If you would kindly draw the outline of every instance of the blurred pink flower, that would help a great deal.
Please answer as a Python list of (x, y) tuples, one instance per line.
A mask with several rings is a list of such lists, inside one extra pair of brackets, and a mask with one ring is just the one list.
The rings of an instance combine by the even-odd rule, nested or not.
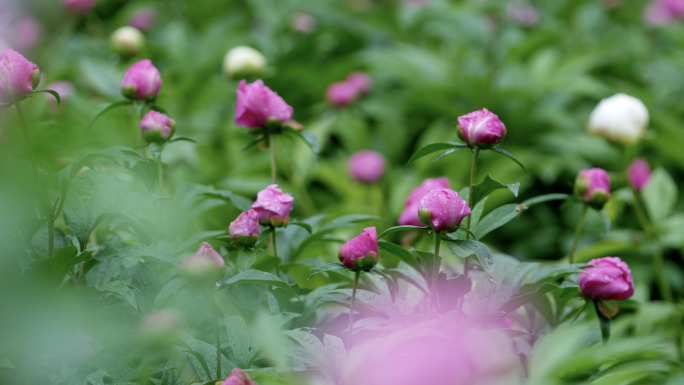
[(260, 235), (259, 220), (259, 216), (256, 210), (252, 209), (240, 214), (235, 221), (231, 222), (229, 226), (229, 235), (235, 242), (245, 247), (254, 247)]
[(351, 155), (348, 161), (348, 171), (352, 177), (354, 179), (360, 182), (371, 183), (376, 182), (381, 179), (384, 173), (386, 165), (385, 158), (380, 153), (369, 150), (362, 150)]
[(157, 15), (156, 10), (152, 8), (146, 7), (138, 10), (132, 14), (128, 21), (128, 25), (136, 28), (142, 31), (146, 31), (153, 27), (156, 20)]
[(511, 2), (507, 4), (506, 12), (509, 19), (521, 25), (529, 27), (537, 24), (539, 20), (539, 14), (535, 8), (528, 4)]
[(227, 379), (219, 385), (259, 385), (252, 380), (249, 374), (238, 368), (235, 368), (231, 373)]
[(345, 81), (353, 86), (359, 94), (367, 94), (371, 89), (372, 84), (372, 80), (369, 75), (363, 72), (357, 71), (348, 75)]
[(124, 78), (122, 84), (122, 91), (125, 97), (132, 99), (153, 99), (157, 97), (163, 81), (158, 70), (149, 59), (145, 59), (134, 64), (125, 71)]
[(462, 116), (458, 117), (458, 124), (457, 128), (458, 134), (470, 147), (483, 148), (489, 148), (499, 143), (506, 136), (506, 128), (497, 115), (484, 108), (481, 110), (475, 111)]
[(371, 269), (377, 264), (379, 252), (378, 248), (377, 231), (375, 227), (370, 227), (364, 229), (360, 235), (351, 239), (339, 247), (338, 256), (340, 261), (344, 266), (353, 271), (366, 271)]
[(293, 17), (291, 22), (291, 26), (293, 30), (306, 34), (308, 34), (314, 31), (316, 27), (316, 20), (310, 14), (304, 13), (296, 13)]
[(637, 192), (641, 192), (651, 179), (651, 169), (648, 163), (645, 159), (641, 158), (636, 158), (628, 168), (627, 172), (630, 184), (632, 185)]
[[(75, 93), (75, 89), (72, 83), (67, 81), (60, 81), (49, 84), (45, 87), (46, 89), (56, 91), (60, 97), (61, 103), (64, 103), (69, 97)], [(49, 100), (55, 104), (57, 103), (56, 98), (52, 95), (48, 93), (43, 93)]]
[(13, 104), (24, 99), (33, 92), (33, 89), (37, 86), (40, 79), (40, 71), (37, 65), (30, 62), (23, 56), (17, 52), (11, 49), (5, 49), (0, 52), (0, 102), (6, 104)]
[(292, 120), (293, 108), (286, 103), (278, 94), (265, 85), (262, 80), (258, 80), (248, 85), (245, 80), (241, 80), (237, 92), (237, 97), (235, 117), (235, 124), (239, 126), (244, 126), (252, 128), (260, 128), (266, 126), (267, 120), (274, 119), (284, 123)]
[(181, 262), (180, 267), (183, 272), (189, 277), (198, 280), (205, 281), (215, 279), (218, 275), (219, 271), (225, 266), (225, 262), (219, 253), (215, 251), (209, 243), (203, 242), (195, 254)]
[(257, 199), (254, 203), (251, 208), (255, 210), (258, 214), (260, 223), (264, 225), (268, 225), (276, 227), (283, 227), (287, 226), (294, 199), (291, 195), (283, 193), (281, 189), (278, 189), (276, 183), (257, 193)]
[(466, 201), (459, 197), (458, 193), (450, 189), (446, 188), (429, 191), (420, 201), (419, 207), (419, 216), (422, 222), (438, 231), (450, 231), (459, 226), (463, 219), (471, 213)]
[(42, 26), (34, 17), (27, 17), (20, 20), (15, 27), (17, 32), (15, 45), (19, 51), (26, 52), (32, 50), (40, 40), (42, 33)]
[(579, 273), (579, 285), (582, 293), (591, 299), (596, 300), (624, 300), (630, 298), (634, 292), (634, 284), (630, 269), (627, 264), (618, 257), (604, 257), (589, 261), (588, 264), (596, 267), (585, 268), (583, 273)]
[(164, 114), (156, 111), (149, 111), (142, 119), (139, 125), (144, 140), (148, 143), (161, 143), (166, 141), (172, 137), (175, 131), (175, 121)]
[(66, 8), (70, 11), (77, 13), (86, 13), (93, 9), (97, 0), (63, 0), (63, 4), (65, 8)]
[(325, 95), (327, 100), (332, 104), (338, 106), (344, 106), (349, 104), (355, 100), (358, 95), (358, 92), (356, 86), (346, 81), (336, 82), (331, 84), (327, 87)]
[(419, 186), (412, 190), (405, 202), (406, 207), (399, 217), (398, 224), (402, 225), (423, 226), (423, 223), (419, 220), (418, 212), (421, 198), (431, 190), (449, 188), (449, 179), (445, 176), (440, 178), (429, 178), (424, 180)]

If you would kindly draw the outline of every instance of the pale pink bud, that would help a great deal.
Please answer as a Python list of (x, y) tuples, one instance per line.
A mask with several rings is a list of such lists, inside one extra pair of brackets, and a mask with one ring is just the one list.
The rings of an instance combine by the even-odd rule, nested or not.
[(579, 273), (579, 285), (583, 294), (589, 298), (595, 300), (624, 300), (630, 298), (634, 292), (634, 284), (630, 269), (627, 264), (618, 257), (604, 257), (589, 261), (588, 264), (595, 267), (585, 268), (583, 273)]
[(599, 210), (606, 203), (610, 196), (610, 179), (608, 174), (605, 170), (598, 168), (591, 168), (593, 169), (582, 170), (578, 175), (575, 182), (576, 193), (586, 202)]
[(301, 33), (308, 34), (314, 31), (316, 27), (316, 20), (310, 15), (306, 13), (298, 13), (293, 16), (291, 24), (292, 29)]
[(367, 271), (371, 269), (377, 264), (379, 252), (378, 250), (377, 231), (375, 227), (364, 228), (361, 234), (356, 237), (351, 239), (339, 247), (338, 257), (340, 261), (344, 266), (353, 271)]
[(350, 156), (348, 163), (348, 170), (352, 178), (360, 182), (371, 183), (375, 182), (382, 178), (386, 165), (385, 158), (380, 154), (374, 151), (366, 150), (361, 150)]
[[(56, 91), (59, 95), (62, 103), (75, 93), (75, 89), (72, 83), (65, 81), (60, 81), (49, 84), (45, 87), (46, 89)], [(57, 104), (57, 99), (52, 95), (48, 93), (43, 93), (52, 103)]]
[(420, 200), (419, 211), (419, 217), (423, 223), (438, 231), (450, 232), (458, 228), (465, 217), (471, 213), (466, 201), (460, 198), (457, 192), (450, 189), (437, 189), (429, 192)]
[(651, 179), (651, 169), (648, 163), (645, 159), (641, 158), (636, 158), (628, 168), (627, 172), (630, 184), (632, 185), (637, 192), (641, 192)]
[(345, 82), (353, 85), (359, 94), (366, 94), (371, 91), (372, 81), (369, 75), (363, 72), (356, 71), (358, 72), (353, 72), (347, 76)]
[(30, 62), (19, 53), (11, 49), (4, 49), (0, 54), (0, 103), (9, 105), (22, 100), (32, 93), (34, 88), (38, 85), (40, 78), (40, 71), (36, 65)]
[(89, 12), (95, 6), (96, 0), (63, 0), (63, 4), (65, 8), (72, 12), (82, 14)]
[(156, 98), (163, 82), (158, 70), (149, 59), (145, 59), (134, 64), (125, 71), (122, 87), (122, 93), (126, 98), (143, 100)]
[(252, 380), (249, 374), (238, 368), (235, 368), (231, 373), (227, 379), (219, 385), (259, 385)]
[(258, 80), (248, 85), (245, 80), (241, 80), (237, 92), (237, 96), (235, 118), (235, 124), (252, 128), (261, 128), (265, 127), (268, 120), (276, 120), (283, 123), (292, 120), (293, 108), (286, 103), (278, 94), (265, 85), (262, 80)]
[(449, 188), (449, 181), (447, 177), (443, 177), (439, 178), (429, 178), (424, 180), (419, 186), (412, 190), (405, 202), (406, 207), (399, 217), (398, 225), (402, 225), (423, 226), (418, 214), (420, 202), (420, 199), (432, 190)]
[(149, 111), (142, 119), (139, 125), (144, 140), (148, 143), (161, 143), (166, 141), (171, 138), (175, 131), (175, 121), (164, 114), (156, 111)]
[(292, 209), (292, 204), (294, 199), (291, 195), (283, 193), (281, 189), (278, 189), (276, 183), (257, 193), (257, 199), (252, 207), (258, 214), (260, 224), (278, 227), (283, 227), (287, 226), (289, 219), (289, 215)]
[(189, 276), (189, 277), (201, 280), (215, 279), (218, 275), (219, 271), (225, 266), (225, 262), (219, 253), (215, 251), (209, 243), (203, 242), (200, 246), (196, 254), (188, 258), (181, 263), (181, 270)]
[(136, 28), (142, 31), (146, 31), (153, 27), (156, 20), (157, 15), (156, 10), (152, 8), (147, 7), (145, 8), (141, 8), (131, 15), (128, 21), (128, 25)]
[(354, 101), (358, 94), (357, 88), (354, 84), (344, 81), (340, 82), (336, 82), (331, 84), (327, 87), (325, 95), (327, 100), (332, 104), (338, 106), (344, 106), (349, 104)]
[(458, 117), (458, 126), (457, 128), (458, 134), (470, 147), (481, 148), (490, 148), (498, 144), (506, 136), (506, 128), (496, 115), (485, 108), (481, 110), (475, 111), (465, 115)]
[(529, 27), (534, 25), (538, 23), (539, 19), (539, 15), (535, 8), (528, 4), (520, 3), (509, 3), (507, 7), (507, 14), (508, 18), (517, 23), (521, 25)]
[(235, 242), (245, 247), (254, 247), (260, 235), (259, 220), (259, 215), (256, 210), (252, 209), (240, 214), (235, 221), (231, 222), (229, 228), (229, 235)]

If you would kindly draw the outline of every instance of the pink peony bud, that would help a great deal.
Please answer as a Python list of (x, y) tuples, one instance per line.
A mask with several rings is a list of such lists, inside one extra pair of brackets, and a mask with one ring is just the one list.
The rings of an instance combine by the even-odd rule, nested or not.
[(158, 70), (149, 59), (145, 59), (134, 64), (125, 71), (124, 78), (122, 85), (122, 92), (125, 97), (129, 99), (138, 99), (142, 100), (149, 99), (156, 99), (163, 81)]
[(166, 310), (162, 310), (150, 314), (141, 320), (140, 327), (141, 330), (158, 330), (168, 332), (173, 332), (181, 327), (181, 321), (178, 315), (174, 312)]
[[(75, 89), (72, 83), (65, 81), (58, 81), (51, 84), (45, 87), (47, 89), (55, 91), (59, 94), (61, 102), (64, 103), (69, 97), (75, 93)], [(55, 97), (48, 93), (43, 93), (47, 98), (56, 105), (57, 101)]]
[(673, 18), (680, 18), (684, 17), (684, 0), (654, 0), (661, 4), (663, 8), (667, 10)]
[(637, 192), (641, 192), (651, 179), (651, 169), (648, 163), (645, 159), (641, 158), (636, 158), (628, 168), (627, 172), (629, 181), (631, 185)]
[(164, 114), (156, 111), (149, 111), (142, 119), (139, 125), (144, 140), (148, 143), (162, 143), (171, 138), (175, 131), (175, 121)]
[(538, 23), (539, 19), (539, 15), (535, 8), (528, 4), (520, 3), (509, 3), (506, 10), (508, 18), (518, 24), (528, 27), (532, 26)]
[(364, 228), (361, 234), (340, 246), (338, 254), (338, 258), (344, 266), (353, 271), (367, 271), (371, 269), (377, 264), (379, 255), (378, 248), (377, 232), (375, 227)]
[(32, 93), (33, 89), (38, 85), (40, 78), (40, 71), (36, 65), (30, 62), (17, 52), (11, 49), (5, 49), (0, 52), (0, 103), (10, 105), (22, 100)]
[(286, 103), (280, 96), (265, 85), (262, 80), (258, 80), (250, 84), (246, 84), (246, 80), (241, 80), (237, 92), (237, 97), (235, 117), (235, 124), (252, 128), (262, 128), (266, 126), (267, 120), (276, 120), (282, 123), (292, 120), (293, 108)]
[(26, 52), (32, 50), (39, 41), (42, 34), (42, 28), (39, 22), (34, 17), (26, 17), (18, 22), (16, 28), (18, 32), (17, 37), (16, 45), (19, 51)]
[(349, 82), (344, 81), (342, 82), (336, 82), (331, 84), (327, 87), (325, 95), (327, 100), (332, 104), (338, 106), (344, 106), (349, 104), (355, 100), (358, 95), (358, 91), (356, 86)]
[(313, 32), (316, 28), (316, 21), (310, 14), (304, 13), (298, 13), (293, 16), (291, 23), (291, 26), (293, 30), (306, 34)]
[(575, 182), (575, 187), (577, 195), (581, 197), (584, 201), (588, 203), (593, 207), (600, 209), (606, 203), (610, 196), (610, 179), (608, 174), (605, 170), (598, 168), (593, 168), (586, 170), (582, 170), (578, 175)]
[(627, 264), (618, 257), (604, 257), (589, 261), (588, 264), (596, 267), (585, 268), (583, 273), (579, 273), (579, 283), (580, 289), (584, 295), (593, 300), (624, 300), (630, 298), (634, 292), (634, 285), (630, 270)]
[(215, 251), (209, 243), (203, 242), (200, 246), (196, 254), (188, 258), (181, 263), (181, 269), (185, 274), (191, 278), (203, 281), (216, 279), (221, 269), (225, 266), (225, 262), (219, 253)]
[(227, 379), (219, 385), (259, 385), (252, 380), (249, 374), (238, 368), (235, 368), (231, 373)]
[(153, 27), (156, 20), (157, 15), (156, 10), (152, 8), (146, 7), (138, 10), (132, 14), (128, 21), (128, 25), (136, 28), (139, 30), (144, 31), (148, 30)]
[(257, 193), (257, 201), (251, 206), (258, 214), (260, 224), (276, 227), (286, 227), (289, 220), (289, 215), (292, 209), (292, 203), (294, 199), (291, 195), (283, 193), (282, 190), (278, 189), (276, 183)]
[(645, 23), (649, 26), (654, 27), (661, 27), (671, 23), (675, 21), (676, 19), (664, 5), (659, 1), (655, 0), (648, 5), (644, 11), (643, 15), (643, 19)]
[(419, 210), (420, 200), (424, 195), (433, 190), (440, 189), (445, 189), (449, 188), (449, 181), (447, 177), (443, 177), (441, 178), (425, 179), (419, 186), (412, 190), (405, 202), (406, 206), (405, 210), (401, 213), (398, 223), (400, 225), (423, 226), (423, 224), (420, 220), (418, 213)]
[(481, 110), (475, 111), (465, 115), (458, 117), (458, 124), (457, 129), (459, 137), (465, 141), (470, 147), (479, 148), (490, 148), (498, 144), (506, 136), (506, 128), (496, 115), (485, 108)]
[(348, 161), (348, 170), (352, 178), (360, 182), (371, 183), (378, 181), (382, 177), (385, 170), (386, 164), (385, 158), (380, 154), (374, 151), (366, 150), (362, 150), (353, 154)]
[(258, 240), (260, 234), (259, 221), (259, 215), (256, 210), (252, 209), (240, 214), (236, 219), (236, 220), (230, 223), (229, 230), (230, 237), (237, 243), (244, 247), (252, 248)]
[(82, 14), (89, 12), (95, 6), (96, 0), (63, 0), (63, 4), (65, 8), (72, 12)]
[(359, 94), (367, 94), (370, 90), (372, 85), (372, 81), (369, 75), (363, 72), (356, 71), (350, 74), (346, 78), (345, 82), (353, 85)]
[(438, 231), (450, 232), (458, 228), (463, 219), (472, 212), (465, 201), (459, 197), (458, 193), (450, 189), (445, 188), (431, 191), (421, 198), (419, 206), (419, 217), (422, 222), (427, 225)]

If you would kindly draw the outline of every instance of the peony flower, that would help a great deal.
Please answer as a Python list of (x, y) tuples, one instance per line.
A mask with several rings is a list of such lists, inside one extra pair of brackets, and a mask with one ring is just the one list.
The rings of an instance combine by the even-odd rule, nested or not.
[(72, 12), (82, 14), (89, 12), (95, 6), (96, 0), (63, 0), (63, 4), (65, 8)]
[(37, 65), (30, 62), (19, 53), (11, 49), (5, 49), (0, 52), (0, 103), (10, 105), (23, 100), (31, 94), (40, 81), (40, 71)]
[(260, 234), (259, 221), (259, 215), (256, 210), (252, 209), (240, 214), (235, 221), (231, 222), (229, 228), (229, 234), (231, 239), (242, 246), (250, 248), (254, 246), (258, 240)]
[(110, 42), (115, 52), (131, 56), (135, 56), (142, 51), (145, 45), (145, 38), (141, 31), (134, 27), (130, 26), (125, 26), (118, 29), (111, 35)]
[(276, 183), (257, 193), (257, 199), (251, 208), (255, 210), (258, 214), (260, 224), (276, 227), (286, 227), (289, 220), (289, 215), (292, 209), (292, 203), (294, 199), (291, 195), (283, 193), (281, 189), (278, 189)]
[(281, 124), (292, 120), (293, 108), (286, 103), (280, 96), (265, 85), (262, 80), (258, 80), (250, 84), (246, 84), (246, 80), (242, 80), (239, 84), (237, 91), (237, 97), (235, 117), (235, 124), (252, 128), (265, 128), (268, 120), (278, 120)]
[(347, 105), (351, 103), (355, 100), (358, 95), (357, 87), (353, 84), (345, 81), (341, 82), (336, 82), (329, 85), (326, 90), (325, 94), (327, 101), (336, 106), (343, 106)]
[(378, 181), (382, 177), (385, 170), (386, 164), (385, 158), (380, 154), (374, 151), (366, 150), (362, 150), (353, 154), (348, 161), (348, 170), (352, 178), (360, 182), (371, 183)]
[(150, 111), (144, 116), (139, 125), (144, 140), (148, 143), (162, 143), (170, 139), (173, 135), (175, 131), (175, 121), (164, 114), (156, 111)]
[(637, 192), (641, 192), (649, 182), (651, 178), (651, 169), (648, 163), (645, 159), (641, 158), (636, 158), (628, 168), (627, 173), (630, 184)]
[(575, 187), (577, 195), (581, 197), (586, 202), (599, 210), (606, 203), (610, 196), (610, 179), (608, 174), (605, 170), (598, 168), (593, 168), (586, 170), (582, 170), (578, 175), (575, 182)]
[(433, 190), (440, 189), (445, 189), (449, 188), (449, 180), (447, 177), (433, 178), (425, 179), (419, 186), (412, 190), (405, 202), (406, 207), (399, 217), (398, 225), (402, 225), (423, 226), (423, 224), (420, 220), (418, 213), (419, 210), (420, 200), (424, 195)]
[(234, 48), (233, 48), (225, 55), (223, 63), (223, 70), (226, 75), (231, 78), (240, 77), (259, 75), (265, 70), (267, 62), (265, 57), (258, 51), (253, 48), (246, 46), (239, 46)]
[(612, 142), (623, 144), (635, 143), (640, 140), (643, 135), (649, 120), (649, 114), (644, 104), (637, 98), (624, 94), (617, 94), (601, 101), (592, 112), (589, 119), (588, 130), (592, 133), (603, 137)]
[(356, 89), (359, 94), (367, 94), (370, 90), (372, 85), (372, 81), (369, 75), (363, 72), (358, 71), (350, 73), (345, 80), (345, 82), (351, 84)]
[(579, 283), (580, 289), (584, 295), (593, 300), (624, 300), (630, 298), (634, 292), (634, 283), (628, 265), (618, 257), (606, 257), (591, 260), (588, 264), (595, 267), (585, 268), (583, 273), (579, 273)]
[(203, 242), (200, 246), (196, 254), (188, 258), (181, 263), (181, 270), (189, 277), (194, 279), (203, 281), (216, 279), (221, 269), (225, 266), (225, 262), (219, 253), (215, 251), (209, 243)]
[(421, 198), (419, 206), (419, 217), (422, 222), (427, 225), (438, 231), (450, 232), (458, 228), (465, 217), (472, 212), (465, 201), (459, 197), (458, 193), (448, 188), (444, 188), (431, 191)]
[(134, 64), (125, 71), (124, 78), (122, 85), (122, 93), (126, 98), (143, 100), (148, 99), (156, 99), (163, 81), (158, 70), (149, 59), (145, 59)]
[[(46, 86), (46, 89), (56, 91), (59, 95), (62, 103), (75, 93), (75, 89), (72, 83), (67, 81), (59, 81), (50, 84)], [(48, 93), (44, 93), (45, 97), (55, 104), (57, 103), (56, 98), (52, 95)]]
[(156, 20), (157, 14), (154, 8), (145, 7), (138, 10), (132, 14), (128, 21), (128, 25), (136, 28), (142, 31), (146, 31), (152, 28)]
[(249, 374), (238, 368), (235, 368), (231, 373), (227, 379), (219, 385), (259, 385), (252, 380)]
[(344, 266), (353, 271), (367, 271), (371, 269), (377, 264), (379, 252), (378, 247), (377, 232), (375, 227), (364, 228), (361, 234), (356, 237), (351, 239), (339, 247), (338, 257), (340, 261)]
[(465, 141), (468, 146), (476, 148), (490, 148), (498, 144), (506, 136), (506, 128), (496, 115), (485, 108), (484, 109), (472, 112), (462, 116), (458, 117), (458, 122), (457, 131), (460, 138)]

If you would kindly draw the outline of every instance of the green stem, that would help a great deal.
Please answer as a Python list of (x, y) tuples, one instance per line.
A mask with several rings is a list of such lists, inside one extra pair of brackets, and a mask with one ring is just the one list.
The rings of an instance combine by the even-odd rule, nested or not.
[(353, 325), (353, 319), (355, 300), (358, 284), (360, 273), (360, 271), (356, 271), (354, 281), (351, 299), (349, 318), (349, 323), (347, 341), (347, 350), (349, 350), (351, 346), (352, 339)]
[[(158, 226), (157, 231), (157, 238), (159, 242), (161, 242), (162, 232), (163, 208), (163, 204), (161, 200), (157, 202), (157, 222)], [(157, 165), (159, 189), (159, 194), (163, 196), (163, 171), (162, 154), (160, 150)]]
[(571, 250), (569, 254), (569, 262), (570, 264), (574, 263), (574, 255), (577, 247), (581, 232), (584, 218), (588, 209), (588, 205), (584, 203), (577, 225)]
[[(473, 155), (471, 167), (470, 179), (469, 183), (468, 202), (468, 206), (472, 211), (472, 192), (476, 173), (478, 154), (479, 156), (479, 149), (473, 149)], [(467, 277), (469, 276), (469, 257), (466, 257), (464, 263), (464, 276)], [(467, 228), (470, 232), (471, 228), (471, 214), (467, 218)], [(466, 240), (470, 239), (470, 233), (466, 231)]]
[(216, 305), (216, 295), (215, 291), (210, 288), (210, 300), (212, 305), (213, 319), (215, 331), (216, 347), (216, 364), (217, 378), (221, 379), (222, 375), (221, 360), (221, 351), (220, 334), (218, 318), (218, 313)]
[(277, 255), (276, 234), (276, 228), (272, 228), (271, 239), (274, 257), (275, 265), (276, 276), (280, 277), (279, 262), (278, 253)]
[(22, 107), (21, 106), (21, 102), (17, 102), (15, 105), (19, 118), (21, 124), (24, 137), (26, 143), (30, 161), (32, 166), (32, 171), (38, 183), (38, 178), (37, 167), (33, 151), (31, 142)]
[(272, 184), (277, 184), (277, 176), (276, 161), (275, 136), (273, 135), (269, 135), (270, 160), (271, 164), (271, 176)]
[(439, 232), (435, 232), (435, 247), (433, 265), (431, 281), (430, 298), (430, 306), (431, 310), (435, 310), (437, 299), (437, 292), (436, 288), (437, 284), (437, 278), (439, 271), (439, 267), (440, 263), (439, 254), (441, 239), (441, 235)]
[(53, 256), (54, 254), (54, 234), (55, 232), (54, 227), (54, 223), (55, 217), (52, 213), (48, 217), (48, 253), (47, 257), (49, 258)]
[(162, 156), (160, 152), (158, 160), (158, 173), (159, 193), (161, 195), (163, 195), (163, 169)]

